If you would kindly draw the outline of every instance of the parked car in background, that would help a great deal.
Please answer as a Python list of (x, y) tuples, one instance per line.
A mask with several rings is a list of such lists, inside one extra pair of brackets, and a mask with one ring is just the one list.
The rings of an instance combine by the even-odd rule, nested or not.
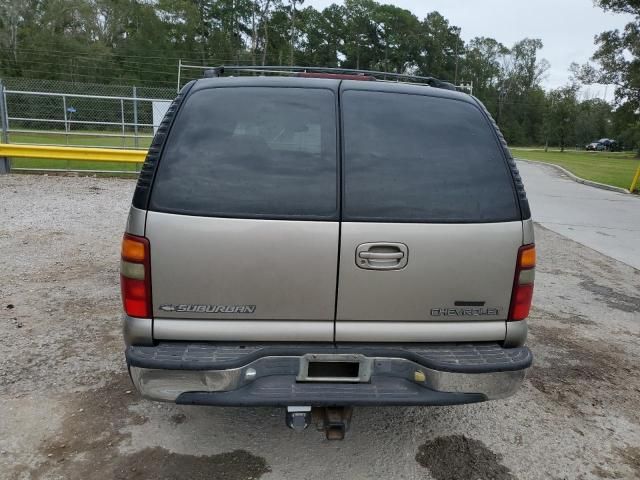
[(619, 151), (620, 149), (618, 144), (616, 140), (607, 138), (603, 138), (589, 144), (585, 147), (587, 151)]
[(604, 145), (603, 145), (598, 142), (593, 142), (585, 146), (587, 151), (601, 151), (605, 150), (605, 149)]
[(617, 151), (618, 149), (618, 144), (615, 139), (602, 138), (597, 142), (603, 146), (604, 146), (604, 150), (611, 151)]

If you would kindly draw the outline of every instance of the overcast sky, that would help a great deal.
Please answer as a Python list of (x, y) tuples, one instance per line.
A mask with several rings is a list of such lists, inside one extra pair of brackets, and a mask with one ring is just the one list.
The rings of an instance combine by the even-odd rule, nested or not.
[[(461, 35), (466, 42), (476, 36), (492, 37), (509, 47), (517, 41), (526, 37), (543, 39), (544, 47), (540, 55), (552, 64), (544, 84), (545, 88), (555, 88), (566, 84), (568, 80), (568, 66), (572, 62), (584, 63), (590, 58), (595, 50), (593, 39), (595, 35), (603, 31), (617, 28), (622, 29), (633, 17), (629, 15), (606, 13), (601, 9), (593, 6), (592, 0), (418, 0), (377, 0), (381, 3), (389, 3), (410, 10), (421, 19), (428, 13), (435, 10), (440, 12), (453, 25), (459, 26), (462, 30)], [(333, 3), (343, 3), (339, 0), (307, 0), (303, 3), (321, 9)], [(591, 87), (582, 92), (586, 95), (604, 97), (605, 88)], [(606, 88), (607, 100), (613, 99), (613, 88)]]

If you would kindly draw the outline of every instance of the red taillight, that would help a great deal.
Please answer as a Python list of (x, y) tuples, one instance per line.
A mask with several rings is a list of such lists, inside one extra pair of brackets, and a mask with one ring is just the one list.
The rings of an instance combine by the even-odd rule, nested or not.
[(121, 290), (124, 309), (127, 315), (134, 317), (148, 318), (152, 315), (151, 304), (151, 291), (149, 242), (146, 238), (127, 234), (125, 234), (122, 242), (121, 259)]
[(525, 245), (520, 248), (518, 252), (517, 263), (515, 274), (514, 283), (508, 320), (513, 321), (523, 320), (528, 317), (531, 308), (534, 286), (535, 264), (535, 245)]
[(522, 320), (528, 317), (532, 301), (533, 293), (533, 284), (528, 285), (518, 285), (515, 289), (510, 320)]

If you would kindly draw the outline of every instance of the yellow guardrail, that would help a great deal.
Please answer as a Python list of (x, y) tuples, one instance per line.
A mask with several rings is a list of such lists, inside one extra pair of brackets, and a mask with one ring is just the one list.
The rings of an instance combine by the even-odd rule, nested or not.
[(0, 157), (27, 158), (34, 158), (58, 160), (78, 160), (108, 162), (135, 163), (143, 163), (147, 152), (143, 150), (134, 150), (80, 147), (49, 146), (35, 145), (0, 144)]
[(640, 177), (640, 165), (639, 165), (634, 177), (629, 190), (631, 194), (632, 193), (633, 193), (639, 185)]

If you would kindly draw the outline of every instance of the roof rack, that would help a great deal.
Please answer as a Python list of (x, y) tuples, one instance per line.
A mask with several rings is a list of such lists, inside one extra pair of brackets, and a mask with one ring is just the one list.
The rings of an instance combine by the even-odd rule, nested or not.
[(208, 78), (223, 76), (226, 72), (237, 72), (267, 74), (290, 75), (294, 76), (303, 73), (311, 73), (371, 77), (376, 80), (397, 83), (409, 83), (427, 85), (436, 88), (440, 88), (450, 90), (458, 90), (454, 84), (429, 76), (422, 76), (358, 69), (327, 67), (280, 66), (252, 66), (224, 65), (216, 67), (189, 65), (180, 65), (183, 67), (201, 69), (204, 71), (204, 76)]

